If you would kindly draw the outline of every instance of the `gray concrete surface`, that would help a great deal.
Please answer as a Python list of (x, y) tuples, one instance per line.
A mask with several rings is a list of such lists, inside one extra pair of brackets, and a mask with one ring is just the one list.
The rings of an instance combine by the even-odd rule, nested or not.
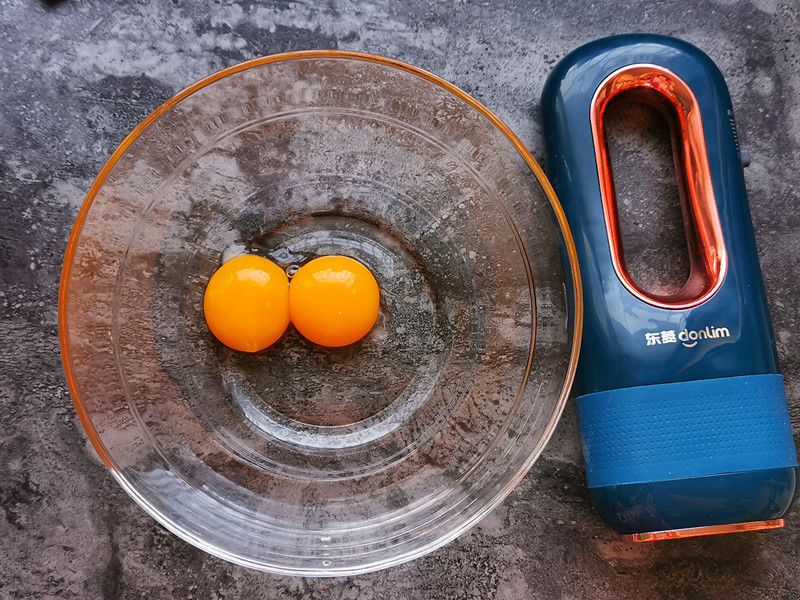
[[(570, 407), (541, 460), (505, 502), (467, 535), (420, 560), (382, 572), (337, 580), (306, 580), (261, 574), (222, 562), (178, 540), (141, 511), (93, 458), (72, 406), (60, 365), (56, 319), (59, 268), (70, 228), (84, 195), (103, 162), (130, 129), (171, 94), (211, 72), (249, 58), (285, 50), (334, 47), (385, 54), (422, 66), (459, 85), (496, 111), (541, 156), (538, 96), (550, 67), (569, 50), (596, 37), (633, 30), (679, 35), (708, 52), (724, 72), (732, 93), (742, 144), (754, 153), (746, 174), (751, 207), (795, 428), (800, 427), (800, 277), (800, 6), (779, 0), (699, 0), (695, 2), (526, 2), (519, 0), (441, 2), (206, 2), (185, 0), (138, 2), (0, 0), (0, 515), (0, 598), (333, 598), (503, 598), (712, 598), (784, 599), (799, 598), (800, 503), (793, 508), (786, 528), (773, 532), (634, 546), (619, 542), (591, 511), (585, 484), (574, 407)], [(632, 216), (645, 222), (649, 215), (640, 207)]]

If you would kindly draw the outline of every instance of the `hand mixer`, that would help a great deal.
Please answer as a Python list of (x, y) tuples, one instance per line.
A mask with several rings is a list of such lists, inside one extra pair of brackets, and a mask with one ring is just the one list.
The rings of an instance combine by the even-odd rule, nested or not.
[[(795, 491), (797, 460), (754, 239), (729, 93), (719, 70), (707, 56), (689, 43), (656, 35), (625, 35), (595, 41), (574, 51), (559, 63), (546, 82), (542, 102), (549, 177), (564, 206), (576, 242), (585, 294), (584, 338), (576, 385), (578, 409), (588, 483), (595, 508), (612, 529), (640, 541), (780, 527)], [(656, 107), (670, 123), (691, 270), (685, 285), (674, 295), (654, 295), (636, 284), (626, 267), (603, 118), (610, 101), (621, 95)]]

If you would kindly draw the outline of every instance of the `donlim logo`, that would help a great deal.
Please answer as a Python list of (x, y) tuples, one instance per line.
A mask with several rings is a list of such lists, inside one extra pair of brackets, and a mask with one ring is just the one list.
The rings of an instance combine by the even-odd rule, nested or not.
[(730, 337), (730, 331), (725, 327), (706, 326), (704, 329), (696, 330), (692, 330), (684, 329), (678, 334), (678, 338), (686, 348), (690, 348), (695, 346), (700, 340)]
[(697, 330), (691, 330), (685, 329), (679, 332), (672, 330), (668, 330), (657, 332), (648, 332), (644, 334), (645, 340), (647, 346), (653, 346), (669, 344), (681, 342), (685, 347), (690, 348), (695, 347), (700, 340), (730, 337), (730, 331), (725, 327), (707, 326), (703, 329)]

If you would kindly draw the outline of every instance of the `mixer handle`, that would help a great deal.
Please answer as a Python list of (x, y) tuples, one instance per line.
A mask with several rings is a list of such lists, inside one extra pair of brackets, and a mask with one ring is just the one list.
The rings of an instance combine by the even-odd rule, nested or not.
[[(590, 103), (590, 121), (606, 230), (613, 269), (623, 284), (638, 299), (660, 308), (683, 309), (699, 305), (712, 296), (722, 283), (727, 269), (727, 255), (712, 183), (699, 105), (690, 87), (678, 76), (667, 68), (652, 64), (633, 64), (621, 68), (610, 74), (598, 87)], [(682, 288), (673, 295), (654, 295), (639, 287), (627, 271), (624, 258), (613, 177), (605, 135), (603, 116), (611, 100), (620, 96), (630, 96), (657, 109), (670, 125), (675, 163), (690, 259), (690, 275)]]

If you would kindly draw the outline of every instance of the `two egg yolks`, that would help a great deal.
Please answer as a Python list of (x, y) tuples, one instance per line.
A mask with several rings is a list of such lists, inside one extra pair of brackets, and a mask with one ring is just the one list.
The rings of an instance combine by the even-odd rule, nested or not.
[(268, 259), (257, 256), (240, 256), (225, 263), (211, 276), (204, 297), (204, 314), (210, 331), (226, 346), (238, 351), (255, 352), (271, 345), (279, 339), (291, 321), (302, 335), (314, 343), (329, 347), (342, 347), (358, 341), (372, 329), (378, 317), (380, 296), (378, 285), (372, 273), (359, 261), (343, 256), (326, 256), (315, 259), (302, 266), (294, 275), (290, 284), (284, 271)]

